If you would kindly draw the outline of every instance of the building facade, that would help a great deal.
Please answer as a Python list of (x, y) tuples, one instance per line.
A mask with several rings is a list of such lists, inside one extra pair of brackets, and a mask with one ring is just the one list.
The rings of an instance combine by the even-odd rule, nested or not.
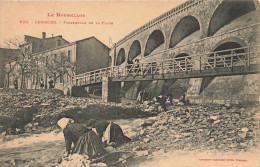
[[(14, 69), (9, 77), (5, 74), (5, 87), (14, 88), (16, 80), (18, 84), (18, 88), (33, 89), (46, 89), (50, 88), (49, 81), (53, 79), (54, 86), (56, 89), (67, 90), (71, 83), (71, 79), (74, 75), (90, 71), (101, 68), (108, 67), (108, 62), (109, 48), (97, 39), (94, 37), (84, 39), (70, 43), (64, 39), (60, 36), (46, 38), (46, 33), (43, 33), (42, 39), (29, 36), (25, 36), (25, 43), (20, 46), (21, 53), (19, 58), (20, 60), (11, 62), (11, 64)], [(5, 69), (8, 69), (10, 65), (5, 63)], [(43, 88), (41, 85), (43, 82)]]

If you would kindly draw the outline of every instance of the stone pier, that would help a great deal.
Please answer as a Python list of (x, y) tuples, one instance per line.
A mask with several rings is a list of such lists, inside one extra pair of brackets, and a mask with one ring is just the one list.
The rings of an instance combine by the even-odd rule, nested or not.
[(117, 81), (116, 82), (112, 82), (111, 78), (107, 77), (103, 77), (102, 80), (102, 100), (106, 102), (115, 102), (120, 103), (121, 101), (121, 82)]

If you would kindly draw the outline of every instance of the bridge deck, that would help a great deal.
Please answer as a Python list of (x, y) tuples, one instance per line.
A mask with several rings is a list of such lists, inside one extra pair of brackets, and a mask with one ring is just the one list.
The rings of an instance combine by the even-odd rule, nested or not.
[(212, 76), (238, 75), (259, 73), (259, 46), (247, 46), (249, 47), (238, 48), (208, 53), (203, 54), (199, 55), (176, 58), (171, 59), (158, 62), (152, 62), (135, 64), (131, 65), (110, 67), (97, 70), (77, 75), (72, 78), (73, 83), (71, 84), (78, 86), (85, 86), (102, 82), (102, 77), (110, 77), (114, 81), (127, 81), (150, 80), (175, 79), (188, 78), (192, 78)]

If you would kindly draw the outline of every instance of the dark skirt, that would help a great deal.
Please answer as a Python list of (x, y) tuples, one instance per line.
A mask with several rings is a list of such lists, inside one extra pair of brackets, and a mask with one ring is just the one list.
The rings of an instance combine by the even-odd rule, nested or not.
[(89, 131), (79, 138), (76, 145), (75, 146), (73, 153), (77, 153), (82, 155), (83, 154), (88, 155), (90, 159), (99, 157), (105, 154), (105, 150), (100, 139), (99, 138), (94, 131)]
[(131, 141), (131, 139), (124, 135), (122, 130), (121, 127), (117, 124), (111, 123), (110, 134), (110, 142), (115, 142), (117, 144), (121, 144), (126, 143), (130, 141)]

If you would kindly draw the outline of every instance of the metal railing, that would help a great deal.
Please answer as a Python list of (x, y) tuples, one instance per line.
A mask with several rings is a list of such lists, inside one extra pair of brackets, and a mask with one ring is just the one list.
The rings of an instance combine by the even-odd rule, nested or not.
[(121, 77), (133, 77), (140, 76), (144, 77), (150, 75), (152, 76), (170, 74), (174, 75), (181, 72), (198, 71), (221, 68), (227, 68), (232, 70), (234, 66), (243, 66), (247, 69), (249, 69), (251, 64), (259, 64), (259, 46), (257, 45), (255, 46), (250, 46), (219, 51), (206, 53), (198, 55), (181, 57), (163, 60), (164, 61), (158, 61), (141, 63), (122, 66), (117, 66), (99, 69), (94, 71), (89, 72), (77, 75), (72, 77), (73, 84), (78, 86), (92, 84), (102, 82), (102, 77), (120, 78)]

